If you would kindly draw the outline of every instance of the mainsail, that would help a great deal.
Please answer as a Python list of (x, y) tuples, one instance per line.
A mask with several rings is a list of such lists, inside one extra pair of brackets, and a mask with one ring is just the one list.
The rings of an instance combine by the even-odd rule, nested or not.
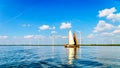
[(73, 31), (69, 30), (68, 37), (68, 44), (70, 45), (75, 44), (74, 41), (73, 37), (72, 32)]

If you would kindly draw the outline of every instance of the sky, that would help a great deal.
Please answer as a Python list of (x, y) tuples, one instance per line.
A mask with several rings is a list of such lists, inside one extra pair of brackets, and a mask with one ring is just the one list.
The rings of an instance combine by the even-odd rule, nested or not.
[(0, 44), (52, 44), (53, 40), (55, 44), (64, 44), (68, 43), (67, 37), (69, 29), (70, 30), (72, 30), (72, 32), (76, 32), (78, 40), (80, 40), (80, 33), (78, 32), (81, 32), (82, 36), (82, 43), (85, 44), (89, 43), (92, 44), (103, 44), (120, 43), (119, 39), (120, 37), (120, 0), (0, 0)]

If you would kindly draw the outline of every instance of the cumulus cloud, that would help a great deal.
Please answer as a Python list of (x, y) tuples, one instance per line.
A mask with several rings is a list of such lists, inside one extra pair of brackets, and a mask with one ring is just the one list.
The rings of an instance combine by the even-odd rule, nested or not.
[(0, 36), (0, 39), (4, 39), (8, 38), (8, 36)]
[(114, 36), (118, 34), (120, 34), (120, 25), (116, 26), (114, 26), (114, 29), (110, 32), (104, 32), (106, 35), (106, 37), (108, 33), (108, 37), (110, 35), (114, 35)]
[(114, 31), (111, 33), (116, 34), (120, 34), (120, 25), (118, 25)]
[(62, 22), (60, 28), (60, 29), (64, 29), (71, 28), (72, 27), (71, 23), (67, 22)]
[(107, 16), (114, 13), (115, 11), (116, 13), (116, 11), (115, 7), (113, 7), (109, 9), (108, 8), (103, 10), (99, 11), (99, 15), (97, 16), (102, 17)]
[(38, 28), (41, 30), (46, 30), (50, 29), (50, 26), (48, 25), (43, 25)]
[(115, 27), (113, 25), (105, 22), (106, 21), (100, 20), (96, 27), (95, 27), (93, 32), (100, 32), (113, 29)]
[(115, 21), (120, 22), (120, 13), (116, 13), (118, 14), (111, 14), (107, 16), (107, 20), (108, 19), (112, 20), (112, 22), (117, 22)]
[(117, 35), (117, 37), (120, 33), (120, 25), (116, 26), (113, 27), (115, 28), (109, 31), (105, 31), (105, 30), (97, 32), (95, 32), (91, 34), (88, 35), (87, 38), (101, 38), (108, 37), (112, 37)]
[[(86, 37), (88, 38), (93, 38), (98, 40), (101, 41), (101, 39), (107, 39), (108, 40), (113, 39), (117, 39), (115, 40), (119, 39), (120, 35), (120, 25), (114, 24), (116, 23), (110, 23), (113, 22), (120, 22), (120, 13), (116, 11), (118, 10), (114, 7), (111, 8), (107, 9), (109, 8), (105, 9), (104, 9), (98, 12), (100, 13), (98, 15), (101, 19), (101, 17), (106, 19), (102, 20), (99, 20), (98, 24), (97, 24), (95, 28), (94, 26), (93, 32)], [(104, 42), (99, 42), (102, 43)]]
[(116, 34), (120, 33), (120, 29), (117, 29), (112, 32), (115, 34)]
[(120, 22), (120, 13), (114, 13), (118, 10), (114, 7), (113, 7), (109, 9), (104, 9), (100, 11), (99, 10), (99, 15), (97, 16), (102, 17), (107, 17), (105, 18), (113, 21), (111, 22), (117, 22), (115, 21)]
[(48, 25), (43, 25), (39, 27), (39, 30), (49, 30), (47, 29), (55, 30), (57, 28), (55, 26), (51, 27)]

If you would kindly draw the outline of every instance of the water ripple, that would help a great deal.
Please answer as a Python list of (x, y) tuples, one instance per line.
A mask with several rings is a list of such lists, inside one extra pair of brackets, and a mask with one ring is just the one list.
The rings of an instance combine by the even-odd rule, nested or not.
[[(69, 61), (66, 54), (66, 50), (62, 47), (55, 47), (55, 52), (53, 53), (51, 49), (53, 48), (49, 46), (47, 48), (45, 47), (40, 47), (36, 48), (38, 47), (28, 48), (26, 46), (26, 49), (22, 47), (18, 49), (15, 49), (16, 48), (18, 47), (13, 47), (14, 49), (12, 50), (8, 50), (9, 48), (6, 50), (4, 48), (3, 52), (1, 49), (0, 52), (1, 52), (0, 57), (0, 68), (115, 68), (113, 67), (118, 68), (120, 67), (119, 63), (120, 65), (120, 59), (118, 58), (119, 54), (120, 51), (117, 50), (116, 52), (118, 51), (118, 55), (112, 55), (112, 56), (108, 58), (109, 57), (100, 52), (101, 49), (102, 51), (102, 49), (95, 47), (80, 47), (82, 48), (82, 52), (78, 54), (79, 59), (73, 60), (73, 64), (69, 64), (68, 61)], [(61, 50), (62, 49), (64, 50)]]

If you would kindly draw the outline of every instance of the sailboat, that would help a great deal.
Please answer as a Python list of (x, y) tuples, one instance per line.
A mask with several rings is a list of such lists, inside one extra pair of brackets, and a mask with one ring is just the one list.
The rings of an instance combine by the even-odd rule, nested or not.
[(73, 31), (69, 30), (68, 35), (68, 44), (65, 45), (65, 48), (68, 48), (68, 59), (76, 59), (77, 57), (77, 52), (79, 47), (78, 42), (78, 40), (76, 36), (76, 33), (72, 34), (72, 32)]

